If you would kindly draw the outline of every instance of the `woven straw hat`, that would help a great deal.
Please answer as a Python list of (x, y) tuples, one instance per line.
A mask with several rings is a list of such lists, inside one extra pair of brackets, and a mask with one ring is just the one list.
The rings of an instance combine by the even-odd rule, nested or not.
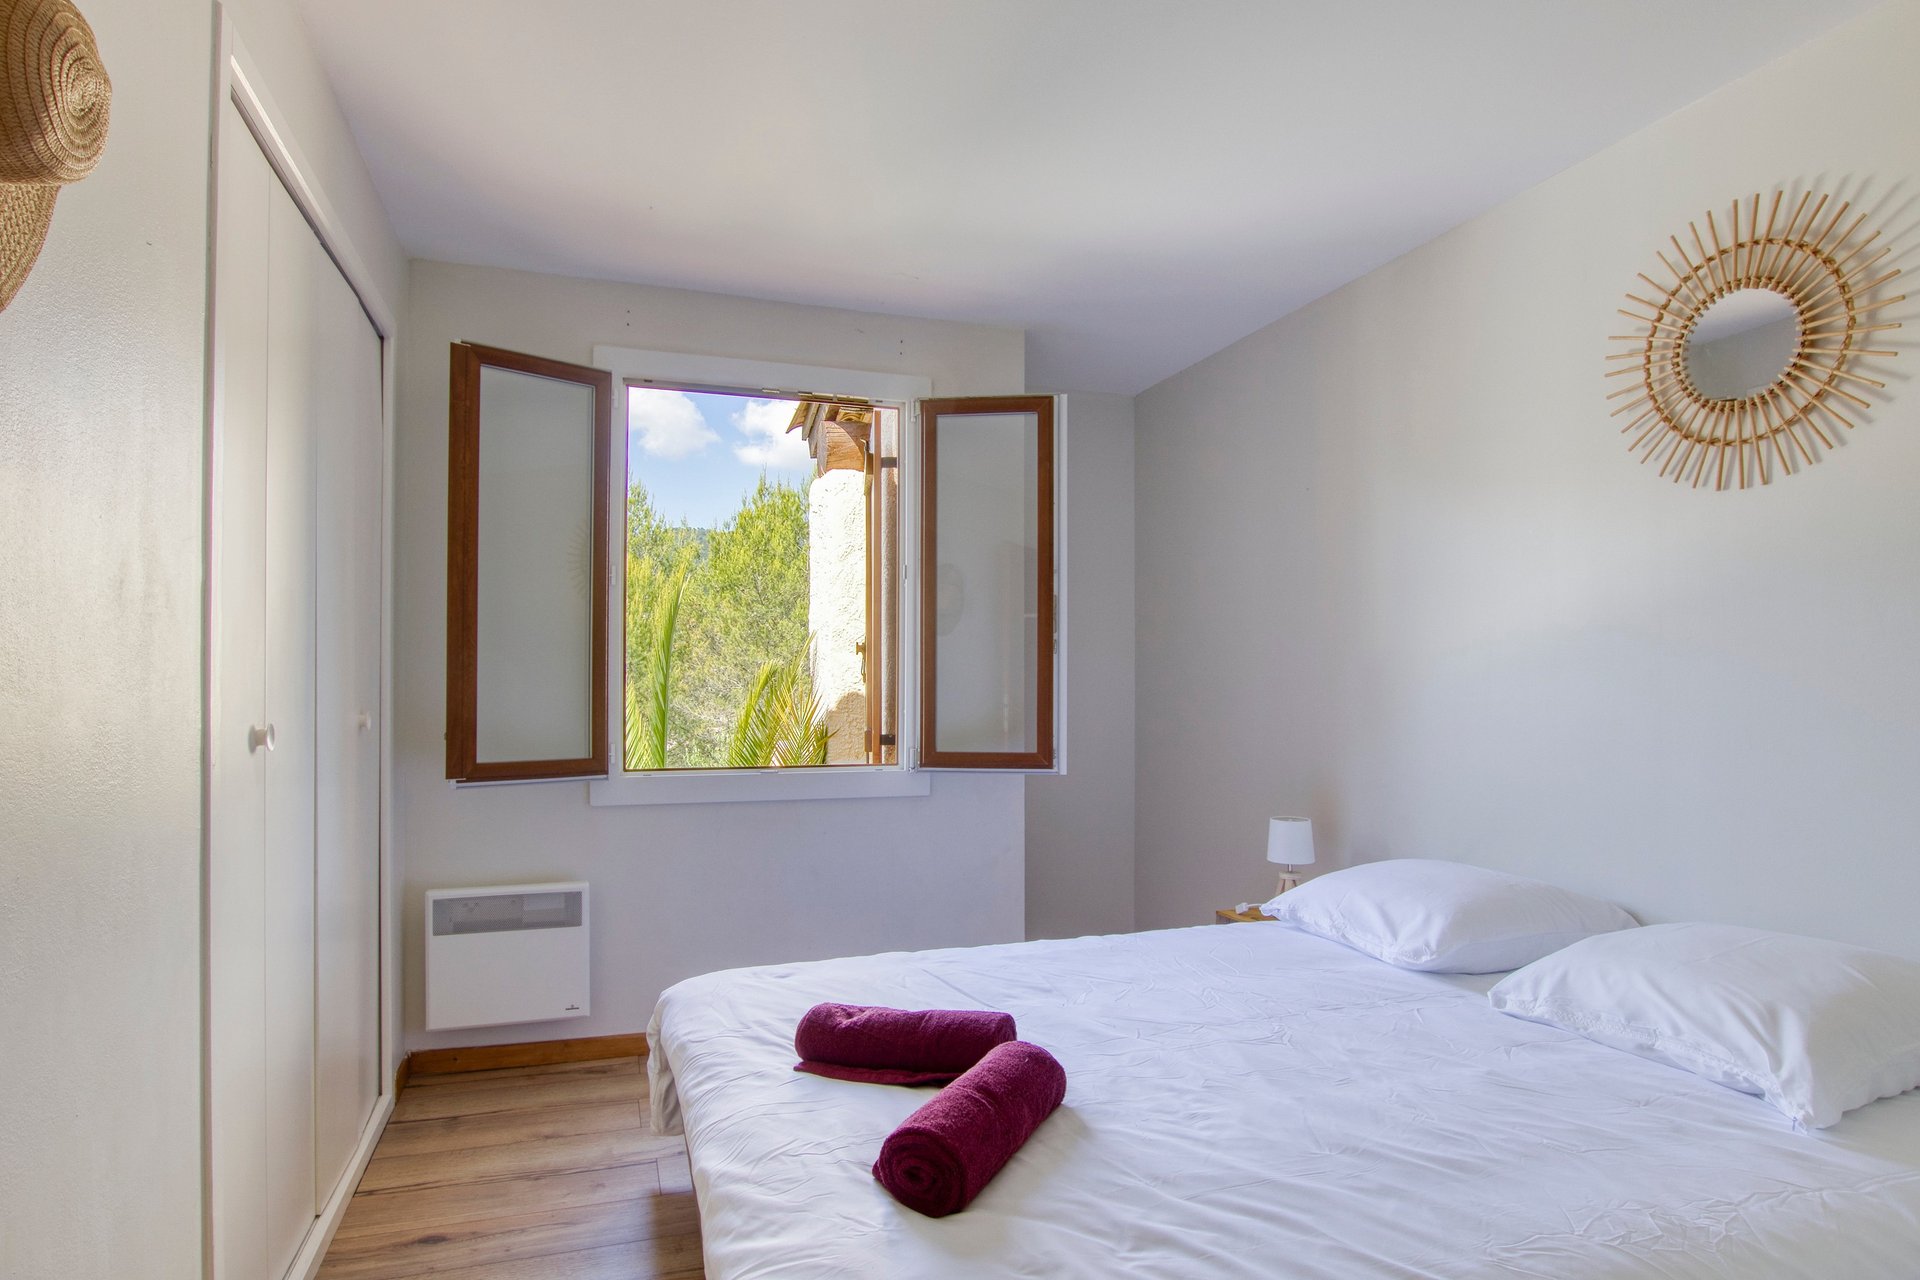
[(69, 0), (0, 0), (0, 310), (8, 305), (30, 271), (45, 240), (60, 185), (82, 179), (94, 168), (107, 137), (111, 86), (99, 59), (92, 30)]

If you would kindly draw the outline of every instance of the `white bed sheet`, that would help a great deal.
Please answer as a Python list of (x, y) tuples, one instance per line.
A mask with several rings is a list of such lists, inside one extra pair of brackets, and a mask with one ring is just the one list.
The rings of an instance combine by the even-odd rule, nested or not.
[[(1467, 1277), (1911, 1280), (1920, 1275), (1920, 1093), (1874, 1103), (1821, 1132), (1799, 1132), (1762, 1101), (1489, 1008), (1482, 994), (1493, 978), (1467, 981), (1398, 970), (1352, 950), (1275, 925), (1236, 924), (1077, 940), (887, 955), (723, 972), (681, 982), (662, 996), (650, 1030), (655, 1123), (670, 1132), (685, 1124), (712, 1280), (969, 1277)], [(792, 1071), (791, 1029), (808, 1006), (826, 1000), (918, 1007), (981, 1007), (1013, 1012), (1023, 1037), (1051, 1049), (1068, 1073), (1067, 1100), (966, 1212), (935, 1221), (898, 1206), (869, 1175), (881, 1139), (930, 1092), (834, 1081)]]

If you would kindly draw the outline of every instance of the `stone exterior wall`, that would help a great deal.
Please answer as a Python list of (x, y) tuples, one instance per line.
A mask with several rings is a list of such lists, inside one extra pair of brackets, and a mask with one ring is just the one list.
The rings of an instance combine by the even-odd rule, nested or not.
[(828, 763), (857, 763), (866, 761), (867, 704), (861, 647), (866, 639), (866, 578), (865, 475), (860, 470), (827, 470), (813, 480), (809, 494), (810, 591), (809, 625), (813, 635), (813, 680), (830, 732)]

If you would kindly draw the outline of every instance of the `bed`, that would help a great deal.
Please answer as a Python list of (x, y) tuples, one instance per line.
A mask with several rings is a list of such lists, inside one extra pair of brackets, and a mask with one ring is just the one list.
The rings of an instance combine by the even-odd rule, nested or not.
[[(1552, 1278), (1831, 1277), (1864, 1280), (1920, 1277), (1920, 1092), (1870, 1103), (1827, 1130), (1801, 1131), (1758, 1099), (1488, 1007), (1484, 994), (1495, 978), (1414, 973), (1278, 924), (1245, 924), (846, 959), (721, 972), (684, 981), (662, 995), (649, 1032), (654, 1126), (687, 1138), (712, 1279), (861, 1277), (1290, 1277), (1298, 1280), (1480, 1276)], [(931, 1094), (794, 1073), (791, 1031), (817, 1001), (1005, 1009), (1067, 1068), (1067, 1100), (967, 1211), (939, 1220), (897, 1205), (868, 1172), (882, 1138)]]

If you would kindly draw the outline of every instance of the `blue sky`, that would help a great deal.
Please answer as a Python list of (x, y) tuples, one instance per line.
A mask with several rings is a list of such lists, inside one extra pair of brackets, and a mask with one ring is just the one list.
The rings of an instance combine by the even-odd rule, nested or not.
[(805, 486), (814, 468), (798, 432), (786, 432), (796, 401), (648, 388), (628, 388), (628, 478), (644, 484), (658, 512), (667, 522), (715, 529), (733, 515), (764, 473), (772, 481)]

